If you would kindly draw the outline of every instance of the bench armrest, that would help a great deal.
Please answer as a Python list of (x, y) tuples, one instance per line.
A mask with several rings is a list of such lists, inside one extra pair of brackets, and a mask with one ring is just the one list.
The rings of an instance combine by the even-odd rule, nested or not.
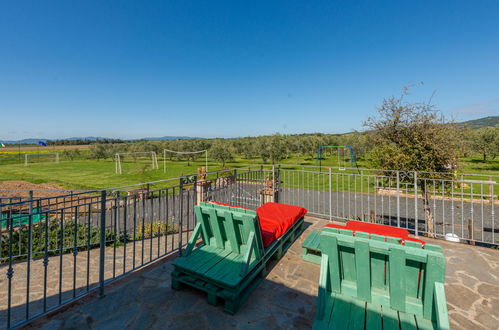
[(199, 236), (200, 236), (202, 230), (201, 225), (201, 223), (198, 223), (195, 228), (189, 240), (186, 248), (183, 254), (184, 257), (187, 257), (192, 251), (195, 246)]
[(318, 292), (318, 296), (316, 308), (316, 318), (321, 321), (324, 317), (324, 311), (326, 303), (326, 298), (329, 293), (327, 289), (328, 287), (327, 283), (329, 275), (329, 269), (328, 265), (329, 261), (328, 259), (328, 255), (323, 254), (321, 258), (321, 269), (319, 283)]
[(448, 316), (447, 305), (444, 287), (444, 284), (440, 282), (435, 282), (434, 287), (435, 285), (434, 292), (434, 303), (436, 316), (437, 328), (439, 329), (446, 330), (450, 329), (449, 321)]
[(255, 243), (256, 239), (255, 234), (254, 232), (250, 232), (247, 247), (247, 249), (243, 257), (243, 261), (241, 265), (240, 274), (240, 276), (244, 276), (248, 271), (248, 268), (250, 263), (253, 250), (255, 247)]

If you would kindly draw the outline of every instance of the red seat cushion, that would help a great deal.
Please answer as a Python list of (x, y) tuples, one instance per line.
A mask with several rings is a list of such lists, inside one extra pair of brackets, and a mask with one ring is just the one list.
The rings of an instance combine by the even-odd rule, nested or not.
[(256, 211), (259, 219), (264, 248), (268, 246), (274, 241), (283, 235), (296, 221), (304, 216), (307, 212), (306, 208), (291, 205), (269, 202), (271, 203), (266, 203), (259, 207)]
[[(266, 247), (284, 234), (294, 223), (297, 220), (304, 216), (307, 212), (306, 208), (291, 205), (276, 203), (265, 203), (256, 210), (259, 220), (260, 229), (264, 247)], [(209, 203), (226, 206), (244, 209), (248, 209), (243, 207), (212, 201)]]
[(225, 206), (244, 209), (246, 210), (250, 210), (249, 209), (239, 206), (232, 205), (219, 202), (215, 201), (210, 201), (209, 203)]
[(376, 234), (378, 235), (399, 238), (402, 240), (402, 244), (404, 244), (404, 241), (412, 241), (421, 243), (424, 248), (426, 242), (418, 239), (409, 237), (409, 233), (406, 229), (384, 225), (370, 223), (351, 220), (346, 223), (346, 227), (342, 225), (328, 224), (323, 227), (342, 229), (365, 232), (371, 234)]
[(409, 233), (406, 229), (395, 227), (384, 225), (370, 223), (358, 221), (352, 221), (348, 221), (346, 225), (347, 229), (351, 229), (356, 231), (360, 231), (384, 236), (396, 237), (401, 238), (408, 237)]
[(340, 229), (349, 229), (346, 226), (342, 225), (330, 224), (328, 224), (323, 227), (326, 227)]

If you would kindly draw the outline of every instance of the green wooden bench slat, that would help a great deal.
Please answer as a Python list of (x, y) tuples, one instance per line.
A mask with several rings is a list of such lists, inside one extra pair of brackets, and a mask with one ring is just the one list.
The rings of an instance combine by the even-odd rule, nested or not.
[(400, 325), (401, 330), (417, 330), (417, 327), (414, 314), (405, 313), (399, 311), (399, 315)]
[(364, 241), (355, 241), (355, 259), (357, 283), (357, 297), (367, 302), (371, 302), (371, 286), (370, 255), (369, 246), (368, 242)]
[(232, 287), (238, 283), (241, 279), (239, 273), (241, 258), (239, 254), (231, 253), (222, 260), (204, 273), (209, 278)]
[(406, 240), (404, 244), (407, 247), (418, 248), (418, 249), (422, 248), (422, 243), (408, 240)]
[(329, 279), (330, 268), (328, 267), (329, 263), (329, 257), (327, 254), (323, 254), (321, 261), (321, 269), (325, 269), (322, 272), (321, 270), (320, 275), (318, 289), (318, 295), (316, 309), (316, 320), (322, 320), (329, 319), (330, 314), (326, 313), (331, 310), (327, 307), (331, 299), (329, 299), (330, 293), (332, 291), (330, 285), (331, 281)]
[(340, 293), (341, 291), (340, 263), (339, 257), (340, 258), (337, 240), (336, 237), (327, 237), (320, 235), (321, 241), (320, 241), (322, 248), (332, 252), (329, 255), (328, 262), (330, 290), (333, 292)]
[(187, 256), (192, 252), (192, 250), (196, 244), (197, 241), (200, 234), (201, 236), (202, 232), (202, 227), (200, 223), (198, 223), (195, 228), (193, 232), (193, 233), (189, 239), (187, 246), (184, 252), (184, 255)]
[(424, 318), (433, 320), (433, 307), (435, 282), (439, 282), (444, 283), (445, 269), (445, 260), (443, 255), (437, 256), (439, 255), (428, 254), (428, 260), (426, 264), (426, 278), (424, 286), (425, 286), (423, 301), (423, 316)]
[(344, 329), (348, 329), (349, 324), (349, 320), (350, 311), (352, 306), (351, 302), (351, 298), (345, 295), (341, 295), (337, 294), (334, 298), (334, 303), (330, 321), (329, 322), (329, 329), (334, 329), (339, 330)]
[(394, 245), (390, 250), (389, 261), (389, 272), (390, 276), (389, 280), (390, 290), (390, 307), (396, 310), (405, 312), (406, 308), (406, 291), (405, 286), (406, 282), (405, 271), (405, 266), (406, 262), (405, 257), (405, 252), (402, 246), (398, 246)]
[(435, 297), (434, 304), (436, 307), (436, 322), (439, 329), (445, 330), (449, 329), (449, 322), (447, 310), (446, 305), (446, 299), (444, 287), (443, 283), (439, 282), (435, 282), (434, 297)]
[(382, 328), (382, 308), (380, 304), (372, 303), (367, 302), (366, 307), (366, 327), (364, 328), (371, 330), (381, 330)]
[(224, 257), (230, 253), (229, 251), (220, 251), (210, 246), (203, 246), (192, 251), (188, 258), (177, 258), (173, 264), (182, 268), (190, 270), (200, 269), (206, 264), (211, 264), (214, 262), (210, 259), (216, 259), (222, 257)]
[(238, 243), (235, 226), (234, 225), (234, 220), (230, 211), (226, 211), (224, 214), (225, 220), (223, 223), (227, 237), (230, 243), (230, 248), (233, 252), (238, 253), (240, 253), (240, 247)]
[(351, 303), (351, 309), (349, 319), (350, 319), (348, 329), (357, 330), (364, 330), (365, 321), (366, 307), (366, 302), (358, 299), (354, 299)]
[(353, 282), (357, 280), (355, 261), (355, 254), (353, 253), (354, 249), (353, 247), (339, 246), (341, 262), (341, 266), (340, 267), (342, 275), (342, 279), (346, 281)]
[[(317, 316), (316, 321), (313, 325), (313, 329), (328, 329), (331, 318), (333, 307), (335, 301), (334, 297), (334, 293), (333, 296), (326, 297), (322, 297), (324, 298), (324, 308), (320, 310), (327, 311), (321, 316)], [(331, 293), (327, 293), (328, 295)], [(318, 308), (317, 313), (319, 310)]]
[(443, 252), (441, 246), (433, 244), (425, 244), (425, 250), (430, 251), (441, 253)]
[(399, 324), (398, 315), (397, 311), (393, 309), (388, 306), (382, 306), (382, 310), (383, 328), (385, 330), (399, 330)]
[(302, 244), (302, 247), (305, 247), (310, 249), (319, 250), (320, 242), (320, 231), (316, 230), (312, 230)]
[(214, 256), (212, 257), (207, 257), (208, 261), (207, 262), (201, 261), (197, 263), (197, 265), (188, 261), (191, 265), (189, 265), (191, 271), (195, 271), (203, 275), (205, 274), (218, 263), (220, 262), (232, 252), (225, 250), (214, 250), (214, 251), (210, 253)]
[[(406, 260), (405, 274), (406, 282), (405, 280), (406, 290), (406, 295), (408, 298), (412, 298), (416, 301), (422, 306), (422, 300), (419, 294), (420, 278), (420, 273), (422, 263), (410, 260)], [(408, 306), (406, 306), (406, 311), (410, 313), (417, 313)]]
[(417, 324), (417, 328), (420, 330), (431, 330), (436, 329), (436, 328), (432, 322), (431, 320), (426, 319), (419, 315), (415, 315), (416, 322)]
[(201, 208), (195, 206), (194, 210), (197, 221), (198, 224), (201, 225), (202, 232), (202, 236), (204, 244), (207, 245), (209, 244), (210, 236), (211, 233), (208, 218), (207, 220), (207, 215), (205, 215), (201, 212)]
[(224, 249), (225, 245), (223, 240), (222, 233), (219, 221), (217, 215), (217, 211), (215, 208), (211, 208), (208, 212), (209, 216), (209, 220), (210, 226), (213, 232), (217, 248)]

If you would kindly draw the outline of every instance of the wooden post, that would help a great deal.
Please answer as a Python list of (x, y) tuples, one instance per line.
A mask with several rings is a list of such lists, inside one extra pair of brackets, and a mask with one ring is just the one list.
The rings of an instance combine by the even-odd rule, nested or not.
[(268, 177), (265, 180), (265, 187), (260, 191), (261, 199), (261, 203), (262, 205), (269, 202), (274, 202), (275, 200), (275, 195), (274, 180)]
[(472, 219), (468, 219), (468, 222), (469, 244), (474, 246), (475, 245), (474, 236), (473, 225), (473, 221)]
[(198, 179), (196, 183), (196, 197), (197, 205), (200, 205), (201, 202), (205, 202), (206, 200), (207, 192), (212, 182), (208, 180), (206, 180), (206, 167), (200, 167), (202, 168), (198, 168), (197, 172), (198, 176), (197, 175)]

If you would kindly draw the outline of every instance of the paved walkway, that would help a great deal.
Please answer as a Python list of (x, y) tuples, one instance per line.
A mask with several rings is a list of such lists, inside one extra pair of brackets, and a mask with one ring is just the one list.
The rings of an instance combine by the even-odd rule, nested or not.
[[(99, 248), (95, 248), (88, 251), (79, 251), (76, 258), (76, 263), (72, 253), (49, 257), (46, 276), (46, 291), (44, 295), (45, 270), (42, 258), (32, 260), (29, 266), (30, 270), (29, 283), (29, 316), (35, 315), (43, 311), (44, 297), (46, 297), (46, 307), (49, 309), (58, 305), (62, 302), (84, 293), (88, 290), (97, 287), (99, 282)], [(104, 276), (105, 280), (112, 279), (136, 268), (143, 264), (169, 253), (178, 247), (178, 234), (174, 234), (135, 242), (128, 242), (126, 248), (122, 245), (114, 249), (111, 245), (105, 248), (105, 269)], [(28, 265), (26, 261), (13, 263), (14, 274), (12, 278), (11, 316), (12, 324), (25, 319), (27, 314), (26, 307), (28, 292)], [(1, 264), (0, 269), (0, 329), (6, 326), (7, 320), (8, 293), (7, 264)], [(187, 242), (188, 234), (183, 233), (183, 242)]]
[[(222, 306), (212, 306), (207, 304), (206, 295), (197, 291), (189, 289), (174, 292), (170, 288), (170, 275), (172, 268), (170, 261), (160, 262), (123, 281), (107, 288), (106, 297), (86, 299), (50, 316), (33, 322), (29, 327), (48, 329), (107, 329), (111, 328), (144, 329), (223, 329), (227, 328), (244, 329), (303, 329), (310, 328), (314, 316), (319, 274), (319, 265), (304, 262), (301, 258), (301, 243), (311, 229), (320, 228), (325, 221), (307, 217), (306, 224), (310, 226), (291, 247), (252, 294), (235, 316), (224, 314)], [(446, 292), (452, 329), (497, 329), (499, 322), (499, 251), (440, 241), (435, 241), (443, 247), (447, 261)]]

